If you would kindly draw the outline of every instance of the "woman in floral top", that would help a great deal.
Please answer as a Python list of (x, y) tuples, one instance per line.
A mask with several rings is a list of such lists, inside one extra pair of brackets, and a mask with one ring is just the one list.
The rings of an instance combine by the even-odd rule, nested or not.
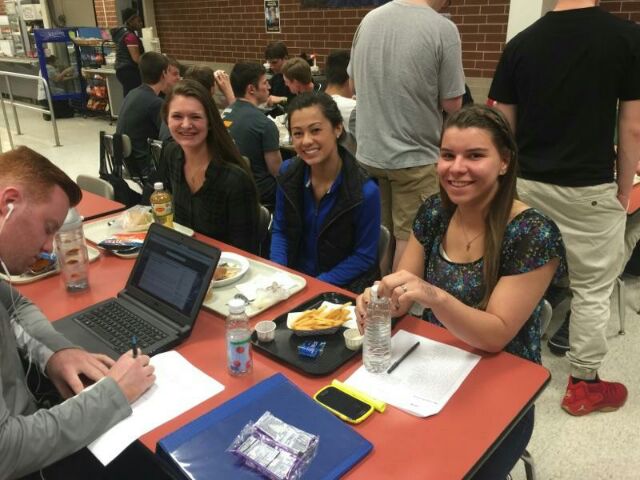
[[(564, 270), (564, 248), (558, 228), (549, 218), (519, 201), (516, 194), (517, 147), (507, 122), (499, 112), (483, 106), (470, 106), (449, 117), (443, 131), (437, 168), (440, 184), (440, 194), (429, 197), (419, 210), (408, 245), (396, 272), (383, 278), (379, 287), (379, 294), (390, 297), (394, 316), (404, 315), (415, 301), (424, 306), (426, 320), (446, 327), (457, 337), (474, 347), (489, 352), (507, 351), (540, 363), (540, 319), (542, 296), (553, 278)], [(533, 429), (533, 411), (532, 407), (473, 478), (505, 479), (527, 445)], [(358, 312), (363, 322), (368, 295), (367, 291), (358, 300)]]

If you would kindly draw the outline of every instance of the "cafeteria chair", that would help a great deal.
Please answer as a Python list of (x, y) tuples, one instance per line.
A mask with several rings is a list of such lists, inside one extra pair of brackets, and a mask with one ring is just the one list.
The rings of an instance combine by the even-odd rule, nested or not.
[(131, 155), (131, 141), (127, 134), (107, 134), (103, 131), (100, 131), (100, 165), (101, 171), (115, 175), (121, 178), (125, 177), (128, 172), (125, 163), (125, 159)]
[[(541, 336), (545, 333), (551, 321), (553, 312), (550, 302), (543, 298), (542, 303), (542, 310), (540, 320), (540, 330)], [(521, 456), (521, 460), (523, 461), (525, 469), (525, 475), (527, 480), (537, 480), (537, 476), (533, 458), (529, 451), (525, 449), (525, 450)]]
[(258, 254), (265, 259), (269, 257), (270, 240), (271, 228), (272, 230), (273, 217), (268, 208), (263, 205), (260, 205), (258, 228), (258, 238), (259, 242), (258, 247)]
[(159, 169), (161, 155), (163, 144), (161, 140), (149, 138), (147, 140), (149, 146), (150, 154), (153, 166), (156, 171), (160, 170)]
[(85, 190), (113, 201), (115, 195), (113, 186), (107, 181), (97, 177), (82, 174), (77, 176), (76, 182), (81, 189)]

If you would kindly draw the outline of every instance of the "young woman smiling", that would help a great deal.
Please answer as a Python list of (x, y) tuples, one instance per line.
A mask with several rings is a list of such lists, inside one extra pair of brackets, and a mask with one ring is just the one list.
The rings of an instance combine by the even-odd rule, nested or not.
[[(557, 226), (541, 213), (516, 199), (517, 147), (507, 122), (499, 112), (483, 106), (469, 106), (452, 115), (444, 125), (437, 168), (441, 193), (428, 198), (418, 211), (411, 236), (396, 273), (384, 277), (380, 283), (379, 293), (390, 298), (395, 310), (394, 316), (404, 315), (415, 301), (425, 307), (424, 320), (444, 326), (457, 337), (474, 347), (489, 352), (507, 351), (540, 364), (540, 318), (543, 294), (554, 276), (564, 270), (564, 247)], [(531, 408), (474, 478), (498, 479), (505, 478), (526, 447), (533, 429), (533, 410)], [(359, 316), (363, 322), (368, 295), (367, 291), (356, 300)]]
[(177, 84), (167, 98), (163, 110), (163, 117), (175, 142), (169, 142), (163, 148), (160, 161), (159, 175), (165, 187), (172, 192), (174, 199), (174, 220), (203, 234), (251, 252), (257, 252), (258, 242), (258, 208), (257, 191), (247, 164), (242, 158), (223, 124), (209, 92), (200, 84), (192, 80), (183, 80)]
[(294, 98), (288, 108), (288, 126), (297, 156), (283, 163), (278, 180), (271, 249), (271, 260), (298, 270), (327, 282), (360, 292), (379, 277), (377, 252), (380, 230), (380, 198), (377, 186), (358, 165), (354, 157), (337, 143), (343, 131), (341, 114), (334, 100), (324, 93), (305, 93)]

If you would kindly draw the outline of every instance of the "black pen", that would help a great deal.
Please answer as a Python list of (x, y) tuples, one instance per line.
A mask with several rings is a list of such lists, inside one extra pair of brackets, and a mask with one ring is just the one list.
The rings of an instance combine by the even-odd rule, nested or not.
[(137, 342), (137, 338), (134, 334), (131, 339), (131, 345), (133, 354), (133, 358), (137, 358), (138, 352)]
[(421, 344), (418, 340), (414, 345), (407, 350), (398, 360), (393, 363), (386, 373), (389, 374), (393, 372), (400, 364), (401, 363)]

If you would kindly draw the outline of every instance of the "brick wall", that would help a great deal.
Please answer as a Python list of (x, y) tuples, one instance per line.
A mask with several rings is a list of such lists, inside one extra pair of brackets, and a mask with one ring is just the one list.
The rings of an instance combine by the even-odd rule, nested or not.
[(458, 0), (450, 8), (452, 19), (458, 27), (462, 42), (462, 57), (466, 76), (488, 78), (492, 77), (505, 42), (507, 30), (510, 0)]
[(350, 48), (353, 35), (358, 24), (369, 9), (301, 9), (299, 0), (280, 0), (281, 33), (266, 33), (264, 23), (264, 2), (260, 0), (221, 0), (205, 1), (155, 0), (156, 22), (161, 45), (164, 52), (186, 60), (204, 60), (234, 63), (241, 60), (259, 60), (262, 64), (265, 45), (271, 41), (278, 40), (285, 42), (292, 56), (302, 52), (317, 53), (322, 61), (331, 50)]
[[(335, 49), (350, 48), (354, 32), (361, 19), (370, 9), (366, 8), (350, 9), (301, 9), (299, 0), (280, 0), (282, 33), (265, 33), (263, 0), (154, 0), (158, 33), (163, 51), (182, 60), (234, 63), (241, 60), (256, 60), (262, 62), (264, 48), (269, 41), (278, 40), (284, 41), (293, 55), (303, 52), (318, 53), (321, 66), (327, 53)], [(452, 19), (458, 26), (462, 39), (463, 59), (466, 75), (473, 78), (491, 78), (505, 42), (510, 0), (456, 0), (450, 8)], [(601, 5), (606, 9), (624, 18), (640, 21), (640, 1), (630, 0), (601, 0)], [(112, 27), (117, 25), (115, 0), (94, 0), (98, 27)], [(103, 15), (106, 7), (107, 16)]]
[(116, 4), (115, 0), (93, 0), (96, 16), (97, 26), (101, 28), (112, 28), (118, 26), (118, 23), (116, 11)]
[(601, 6), (607, 10), (623, 18), (637, 22), (640, 22), (640, 1), (630, 0), (601, 0)]

